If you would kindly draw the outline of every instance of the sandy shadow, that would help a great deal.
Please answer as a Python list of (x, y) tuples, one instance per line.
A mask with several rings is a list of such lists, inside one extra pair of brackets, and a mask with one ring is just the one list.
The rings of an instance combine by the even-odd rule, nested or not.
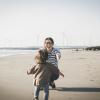
[(71, 92), (100, 92), (100, 88), (90, 87), (57, 87), (56, 90), (58, 91)]

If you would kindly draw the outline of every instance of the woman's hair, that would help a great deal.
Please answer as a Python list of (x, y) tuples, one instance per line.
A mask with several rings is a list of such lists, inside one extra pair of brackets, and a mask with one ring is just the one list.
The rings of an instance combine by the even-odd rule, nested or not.
[(46, 63), (46, 61), (48, 58), (48, 53), (46, 49), (42, 49), (38, 51), (34, 58), (37, 63)]
[(51, 44), (54, 44), (54, 42), (53, 38), (49, 37), (48, 37), (44, 39), (46, 40), (44, 41), (49, 40), (53, 43)]

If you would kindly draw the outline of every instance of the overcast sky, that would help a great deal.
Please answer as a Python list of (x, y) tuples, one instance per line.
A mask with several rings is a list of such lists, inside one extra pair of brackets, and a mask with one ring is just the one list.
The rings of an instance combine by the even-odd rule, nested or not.
[(53, 37), (55, 41), (55, 45), (62, 45), (67, 46), (74, 45), (100, 45), (100, 0), (0, 0), (0, 47), (15, 47), (34, 46), (43, 45), (44, 38), (48, 36), (49, 36)]

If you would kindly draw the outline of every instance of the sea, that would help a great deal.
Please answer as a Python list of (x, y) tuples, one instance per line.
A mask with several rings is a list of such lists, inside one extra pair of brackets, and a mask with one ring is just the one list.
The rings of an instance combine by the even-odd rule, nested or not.
[(0, 57), (4, 57), (9, 56), (22, 54), (29, 54), (34, 53), (35, 49), (29, 49), (31, 50), (27, 49), (22, 50), (24, 49), (0, 49)]
[[(33, 52), (40, 48), (43, 48), (41, 46), (39, 47), (32, 47), (26, 48), (28, 47), (24, 48), (0, 48), (0, 57), (4, 57), (13, 55), (26, 54), (35, 53)], [(69, 46), (70, 47), (66, 46), (68, 47), (60, 46), (55, 48), (65, 49), (68, 48), (66, 49), (73, 48), (80, 48), (77, 46), (73, 47)], [(79, 47), (82, 48), (84, 47)]]

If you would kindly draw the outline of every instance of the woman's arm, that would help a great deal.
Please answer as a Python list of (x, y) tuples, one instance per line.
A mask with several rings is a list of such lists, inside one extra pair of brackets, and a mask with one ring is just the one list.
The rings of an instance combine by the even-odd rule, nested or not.
[(61, 57), (61, 54), (60, 53), (56, 53), (56, 58), (58, 62)]
[(64, 75), (59, 69), (59, 76), (60, 74), (63, 78), (64, 76)]

